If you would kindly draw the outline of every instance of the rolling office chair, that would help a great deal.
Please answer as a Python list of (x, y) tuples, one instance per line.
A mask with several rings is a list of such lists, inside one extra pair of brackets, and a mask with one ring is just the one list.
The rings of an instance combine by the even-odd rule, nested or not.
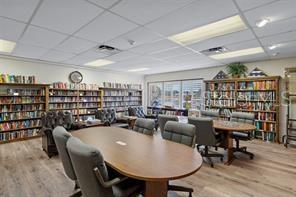
[(200, 153), (199, 146), (204, 145), (204, 151), (201, 152), (201, 155), (209, 160), (211, 167), (214, 167), (213, 161), (212, 161), (211, 157), (218, 157), (223, 161), (224, 154), (214, 153), (209, 153), (209, 146), (218, 147), (222, 142), (223, 141), (221, 137), (222, 136), (217, 133), (216, 133), (214, 128), (213, 127), (213, 120), (210, 118), (205, 118), (201, 117), (197, 118), (193, 117), (188, 117), (188, 123), (196, 126), (196, 140), (197, 148)]
[(133, 128), (133, 131), (135, 131), (139, 133), (142, 133), (148, 135), (153, 135), (154, 131), (154, 129), (155, 121), (151, 119), (139, 118), (135, 121), (135, 124)]
[(110, 174), (105, 164), (104, 159), (102, 155), (99, 150), (81, 142), (78, 138), (72, 137), (67, 141), (67, 147), (74, 169), (77, 176), (78, 180), (83, 196), (88, 197), (102, 196), (103, 197), (127, 197), (135, 194), (140, 191), (141, 187), (141, 182), (135, 181), (126, 177), (118, 177), (111, 179)]
[(178, 118), (177, 116), (165, 115), (159, 114), (158, 117), (158, 124), (162, 135), (165, 127), (166, 122), (170, 121), (174, 121), (178, 122)]
[[(75, 181), (75, 185), (74, 190), (78, 189), (79, 188), (76, 175), (73, 168), (72, 163), (69, 156), (68, 151), (66, 147), (66, 144), (71, 135), (69, 132), (67, 132), (65, 128), (61, 126), (57, 126), (53, 131), (53, 137), (56, 144), (57, 149), (59, 154), (60, 159), (61, 159), (64, 170), (66, 174), (71, 180)], [(79, 189), (77, 192), (71, 195), (72, 197), (81, 196), (81, 192)]]
[(200, 111), (201, 117), (210, 118), (214, 119), (215, 120), (219, 119), (219, 111), (217, 110), (218, 111), (206, 110), (202, 110)]
[[(234, 150), (234, 152), (240, 152), (246, 154), (250, 156), (250, 160), (254, 158), (254, 154), (250, 152), (247, 151), (247, 147), (239, 147), (239, 142), (240, 140), (247, 141), (251, 140), (251, 132), (233, 132), (232, 134), (232, 138), (235, 139), (236, 143), (236, 147)], [(231, 117), (231, 121), (247, 123), (252, 124), (254, 124), (255, 116), (253, 113), (239, 112), (232, 112)]]
[[(174, 121), (168, 121), (165, 125), (165, 126), (162, 137), (164, 139), (172, 141), (189, 146), (194, 148), (195, 144), (196, 137), (195, 130), (195, 126), (189, 124), (176, 122)], [(191, 197), (194, 189), (181, 186), (172, 185), (168, 185), (168, 190), (174, 191), (189, 192), (189, 197)]]

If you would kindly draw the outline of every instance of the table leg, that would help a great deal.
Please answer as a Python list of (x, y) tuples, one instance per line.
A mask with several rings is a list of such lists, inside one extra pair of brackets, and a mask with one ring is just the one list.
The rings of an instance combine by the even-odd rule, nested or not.
[(145, 193), (144, 197), (167, 197), (168, 182), (166, 181), (160, 182), (156, 182), (146, 181), (145, 184)]
[(227, 132), (226, 138), (227, 142), (227, 161), (225, 163), (226, 165), (230, 165), (234, 159), (233, 148), (233, 140), (231, 136), (231, 132)]

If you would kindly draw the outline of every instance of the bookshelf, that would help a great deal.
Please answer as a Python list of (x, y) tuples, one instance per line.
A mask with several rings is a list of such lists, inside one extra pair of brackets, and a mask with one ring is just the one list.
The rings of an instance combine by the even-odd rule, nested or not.
[(274, 76), (272, 77), (257, 77), (228, 79), (210, 80), (205, 81), (206, 88), (205, 91), (205, 109), (219, 109), (222, 118), (229, 118), (232, 111), (237, 111), (253, 113), (255, 114), (255, 124), (257, 131), (252, 134), (256, 137), (266, 141), (279, 142), (279, 84), (280, 76)]
[[(48, 110), (48, 89), (49, 85), (39, 84), (32, 84), (10, 83), (0, 83), (0, 143), (5, 143), (14, 141), (18, 141), (38, 137), (40, 136), (39, 131), (41, 127), (41, 113), (42, 113)], [(28, 80), (25, 77), (24, 81)]]
[(103, 91), (103, 108), (115, 108), (117, 112), (122, 112), (126, 111), (126, 108), (130, 106), (142, 106), (142, 92), (141, 85), (135, 84), (126, 84), (112, 83), (104, 82), (102, 87), (101, 88)]
[(103, 102), (102, 92), (97, 85), (93, 84), (76, 84), (58, 83), (54, 83), (49, 90), (49, 110), (56, 111), (70, 111), (74, 115), (76, 120), (85, 120), (90, 117), (94, 118), (95, 114), (95, 110), (102, 108)]

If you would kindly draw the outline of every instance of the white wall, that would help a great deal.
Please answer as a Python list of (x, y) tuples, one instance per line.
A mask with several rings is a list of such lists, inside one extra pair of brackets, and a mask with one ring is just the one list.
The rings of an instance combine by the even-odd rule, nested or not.
[[(151, 82), (173, 80), (189, 79), (202, 78), (206, 80), (214, 78), (217, 73), (221, 70), (227, 73), (225, 69), (227, 66), (218, 66), (220, 67), (205, 68), (185, 71), (166, 73), (149, 75), (145, 76), (144, 82), (145, 90), (147, 90), (147, 83)], [(284, 59), (274, 60), (245, 63), (248, 68), (249, 73), (253, 69), (257, 67), (270, 76), (279, 76), (284, 77), (284, 72), (285, 68), (290, 67), (296, 67), (296, 58), (288, 58)], [(286, 133), (286, 107), (282, 104), (284, 104), (283, 99), (281, 99), (280, 114), (280, 137)], [(285, 80), (281, 79), (280, 91), (285, 91), (284, 81)], [(144, 105), (147, 105), (147, 98), (144, 98)], [(147, 95), (147, 91), (146, 93), (145, 95)]]

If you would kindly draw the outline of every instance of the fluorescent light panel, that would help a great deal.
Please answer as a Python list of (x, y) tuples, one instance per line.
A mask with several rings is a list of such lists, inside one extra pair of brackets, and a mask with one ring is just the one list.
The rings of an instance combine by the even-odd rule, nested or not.
[(137, 68), (139, 69), (133, 69), (127, 71), (129, 72), (137, 72), (149, 70), (149, 68)]
[(0, 39), (0, 52), (7, 53), (11, 53), (13, 50), (16, 44), (15, 42), (4, 40)]
[(191, 44), (202, 41), (208, 39), (236, 32), (243, 30), (247, 28), (245, 24), (239, 15), (236, 15), (219, 21), (202, 26), (188, 31), (171, 36), (169, 39), (174, 42), (185, 45)]
[(255, 47), (257, 48), (252, 48), (240, 50), (228, 52), (214, 55), (209, 56), (209, 57), (217, 60), (231, 58), (250, 55), (261, 53), (262, 53), (265, 51), (261, 48), (263, 47)]
[(108, 65), (114, 63), (113, 61), (103, 59), (99, 59), (91, 62), (89, 62), (83, 65), (89, 66), (93, 66), (98, 67)]
[(256, 22), (256, 26), (259, 28), (264, 27), (262, 26), (268, 25), (266, 24), (270, 21), (267, 19), (263, 19), (261, 20)]

